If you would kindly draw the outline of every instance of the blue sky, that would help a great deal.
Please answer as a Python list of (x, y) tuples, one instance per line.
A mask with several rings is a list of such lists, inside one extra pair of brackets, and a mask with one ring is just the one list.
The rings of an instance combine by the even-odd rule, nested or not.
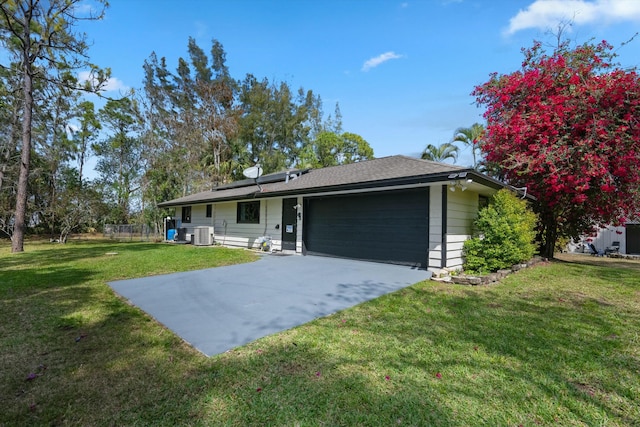
[[(377, 157), (399, 154), (418, 156), (426, 144), (438, 145), (450, 141), (456, 128), (482, 121), (482, 110), (475, 106), (471, 93), (475, 86), (484, 83), (492, 72), (509, 73), (517, 70), (522, 62), (521, 48), (531, 46), (534, 39), (551, 44), (553, 39), (548, 30), (555, 30), (559, 22), (574, 21), (567, 35), (578, 43), (605, 39), (617, 47), (640, 30), (640, 0), (341, 0), (184, 0), (180, 2), (160, 0), (111, 0), (104, 21), (82, 24), (92, 44), (90, 54), (92, 62), (112, 69), (111, 95), (130, 88), (141, 89), (143, 76), (142, 65), (152, 52), (166, 58), (170, 68), (175, 69), (179, 57), (186, 57), (188, 37), (194, 37), (203, 50), (208, 51), (214, 38), (221, 42), (227, 54), (227, 64), (233, 77), (241, 80), (247, 73), (274, 81), (286, 81), (294, 88), (310, 89), (321, 96), (326, 114), (332, 113), (337, 102), (343, 117), (343, 130), (361, 135), (368, 141)], [(619, 61), (625, 66), (640, 66), (640, 42), (639, 38), (619, 50)], [(464, 151), (457, 163), (463, 165), (471, 164), (471, 154)]]

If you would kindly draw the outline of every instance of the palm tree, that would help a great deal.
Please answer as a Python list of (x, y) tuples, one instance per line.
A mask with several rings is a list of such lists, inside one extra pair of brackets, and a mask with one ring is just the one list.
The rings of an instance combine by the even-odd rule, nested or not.
[(448, 159), (452, 159), (454, 164), (456, 162), (459, 150), (457, 146), (451, 143), (444, 143), (439, 146), (435, 146), (431, 144), (427, 145), (421, 155), (421, 159), (428, 160), (438, 162), (443, 162)]
[(471, 127), (466, 128), (462, 127), (455, 130), (452, 142), (461, 142), (465, 145), (471, 147), (473, 159), (473, 168), (477, 170), (477, 160), (476, 153), (480, 154), (480, 144), (485, 134), (485, 129), (483, 125), (475, 122)]

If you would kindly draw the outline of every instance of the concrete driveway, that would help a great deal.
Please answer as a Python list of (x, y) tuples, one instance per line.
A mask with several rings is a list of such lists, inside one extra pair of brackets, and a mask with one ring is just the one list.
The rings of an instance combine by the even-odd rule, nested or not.
[(264, 255), (257, 262), (245, 264), (113, 282), (109, 283), (113, 290), (149, 314), (207, 356), (218, 354), (268, 335), (291, 328), (430, 278), (430, 272), (402, 266), (314, 256), (290, 256)]

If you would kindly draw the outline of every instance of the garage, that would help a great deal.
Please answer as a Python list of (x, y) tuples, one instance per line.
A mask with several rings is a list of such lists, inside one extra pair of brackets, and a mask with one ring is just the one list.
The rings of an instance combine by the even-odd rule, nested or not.
[(427, 267), (429, 231), (429, 191), (426, 187), (418, 189), (357, 193), (345, 195), (305, 198), (303, 242), (306, 253), (314, 255), (322, 255), (415, 266), (423, 268)]

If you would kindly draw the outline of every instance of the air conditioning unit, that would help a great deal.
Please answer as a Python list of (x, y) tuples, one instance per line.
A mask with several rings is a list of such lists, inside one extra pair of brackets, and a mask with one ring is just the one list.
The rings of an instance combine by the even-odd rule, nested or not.
[(214, 237), (214, 227), (206, 226), (200, 226), (198, 227), (194, 227), (194, 232), (192, 236), (193, 244), (199, 246), (208, 246), (213, 245)]

